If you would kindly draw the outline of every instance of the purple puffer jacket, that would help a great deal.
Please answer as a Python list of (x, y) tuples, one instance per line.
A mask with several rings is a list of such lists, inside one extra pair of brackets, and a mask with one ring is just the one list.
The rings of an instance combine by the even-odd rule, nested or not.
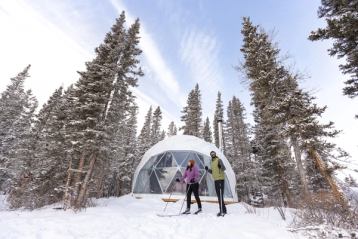
[(185, 170), (184, 174), (181, 180), (181, 182), (190, 183), (192, 183), (192, 179), (194, 179), (194, 183), (195, 183), (199, 182), (200, 176), (199, 170), (197, 166), (195, 164), (191, 170), (190, 169), (190, 168)]

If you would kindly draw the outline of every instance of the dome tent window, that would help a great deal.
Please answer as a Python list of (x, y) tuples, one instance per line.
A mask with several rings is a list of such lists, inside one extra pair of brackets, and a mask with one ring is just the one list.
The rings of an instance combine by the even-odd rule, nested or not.
[(230, 199), (237, 202), (237, 197), (235, 193), (235, 184), (236, 180), (233, 172), (231, 166), (224, 155), (213, 145), (193, 136), (179, 135), (170, 137), (165, 140), (161, 141), (155, 145), (146, 152), (137, 168), (133, 179), (132, 192), (135, 194), (145, 195), (146, 194), (167, 194), (171, 192), (178, 197), (184, 196), (186, 189), (185, 184), (177, 183), (174, 179), (182, 177), (185, 170), (190, 159), (195, 160), (196, 164), (199, 167), (200, 177), (199, 185), (200, 183), (199, 195), (209, 197), (213, 200), (217, 199), (213, 180), (211, 175), (205, 172), (205, 166), (210, 166), (211, 158), (209, 155), (210, 151), (216, 151), (226, 167), (225, 176), (225, 200)]

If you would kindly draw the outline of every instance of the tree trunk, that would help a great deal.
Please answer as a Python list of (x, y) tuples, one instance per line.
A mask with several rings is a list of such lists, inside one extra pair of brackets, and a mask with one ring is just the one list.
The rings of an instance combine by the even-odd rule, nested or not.
[(312, 159), (319, 170), (319, 171), (321, 174), (325, 179), (330, 186), (332, 190), (333, 195), (335, 198), (342, 206), (347, 207), (347, 202), (344, 196), (339, 187), (336, 183), (335, 181), (330, 174), (330, 173), (327, 172), (327, 169), (324, 162), (319, 155), (316, 150), (315, 150), (311, 148), (311, 149), (308, 150), (308, 154), (311, 159)]
[(72, 159), (69, 160), (69, 165), (67, 178), (65, 191), (64, 196), (64, 210), (65, 210), (70, 207), (71, 203), (71, 197), (69, 193), (70, 181), (71, 181), (72, 173), (72, 169), (71, 171), (72, 165)]
[(296, 137), (291, 137), (291, 141), (294, 152), (298, 170), (299, 172), (300, 177), (303, 189), (303, 196), (306, 198), (308, 195), (308, 188), (307, 183), (305, 170), (304, 170), (302, 162), (301, 151)]
[(291, 195), (289, 190), (288, 183), (286, 180), (283, 180), (282, 185), (282, 190), (284, 194), (285, 195), (287, 200), (287, 205), (286, 203), (285, 207), (289, 206), (287, 207), (291, 207), (293, 206), (292, 203)]
[(75, 190), (75, 194), (76, 198), (78, 197), (81, 185), (82, 171), (83, 170), (85, 153), (84, 152), (81, 156), (79, 163), (78, 168), (77, 174), (74, 180), (74, 185), (73, 183)]
[(287, 200), (287, 205), (285, 206), (291, 207), (292, 205), (291, 195), (289, 190), (289, 186), (287, 181), (284, 177), (284, 172), (283, 168), (280, 163), (278, 163), (277, 168), (277, 172), (280, 179), (280, 188), (282, 193), (286, 196)]
[(96, 158), (94, 154), (91, 155), (91, 156), (89, 168), (88, 169), (84, 180), (83, 181), (79, 194), (76, 201), (76, 209), (80, 209), (84, 204), (84, 202), (86, 198), (87, 187), (92, 175), (94, 169), (94, 165), (96, 160)]
[(96, 186), (96, 194), (97, 196), (95, 197), (99, 198), (105, 196), (106, 196), (103, 191), (104, 181), (105, 172), (105, 168), (102, 166), (99, 178), (97, 179)]

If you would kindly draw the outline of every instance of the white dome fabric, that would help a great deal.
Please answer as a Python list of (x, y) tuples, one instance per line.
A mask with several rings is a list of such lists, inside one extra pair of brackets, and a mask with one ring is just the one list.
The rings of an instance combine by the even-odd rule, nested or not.
[(182, 176), (189, 159), (194, 159), (200, 171), (201, 176), (200, 183), (200, 189), (199, 193), (201, 196), (216, 197), (213, 180), (211, 175), (205, 173), (204, 167), (207, 166), (210, 168), (211, 157), (209, 155), (211, 151), (215, 151), (217, 155), (222, 161), (226, 168), (225, 173), (225, 189), (224, 195), (225, 199), (231, 199), (237, 202), (236, 187), (236, 181), (234, 173), (229, 162), (220, 150), (214, 145), (196, 137), (187, 135), (176, 135), (159, 142), (147, 151), (144, 155), (135, 172), (133, 177), (132, 192), (135, 194), (161, 194), (170, 193), (182, 195), (185, 193), (185, 186), (175, 182), (175, 179)]

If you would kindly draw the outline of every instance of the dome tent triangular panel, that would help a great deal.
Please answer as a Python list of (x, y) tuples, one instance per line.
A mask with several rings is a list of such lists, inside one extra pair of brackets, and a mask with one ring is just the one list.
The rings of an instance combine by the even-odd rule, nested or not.
[(176, 182), (176, 178), (181, 178), (182, 176), (182, 174), (180, 170), (178, 168), (178, 170), (175, 175), (167, 189), (167, 193), (168, 193), (172, 192), (176, 194), (180, 194), (185, 193), (185, 189), (184, 185), (179, 184)]
[(162, 191), (156, 175), (154, 171), (153, 170), (150, 176), (149, 183), (150, 193), (156, 193), (154, 194), (161, 193), (162, 193)]
[(156, 175), (161, 186), (162, 192), (166, 192), (168, 191), (167, 189), (169, 185), (174, 178), (178, 170), (177, 167), (168, 167), (166, 168), (157, 168), (155, 169)]
[(186, 160), (189, 154), (187, 151), (173, 151), (172, 154), (173, 154), (176, 161), (178, 165), (181, 165), (183, 162), (184, 161)]
[(166, 152), (160, 159), (156, 165), (154, 166), (157, 168), (175, 167), (179, 166), (178, 165), (171, 152)]
[(181, 167), (186, 167), (190, 159), (191, 160), (195, 160), (196, 165), (200, 168), (198, 169), (203, 169), (205, 168), (204, 163), (204, 161), (201, 161), (199, 155), (198, 157), (198, 153), (194, 152), (189, 152), (189, 153), (186, 159), (182, 162)]
[(201, 175), (199, 193), (201, 196), (210, 197), (210, 200), (218, 200), (214, 188), (214, 182), (211, 175), (205, 172), (204, 167), (206, 166), (210, 167), (211, 158), (209, 154), (214, 150), (225, 166), (225, 200), (230, 200), (237, 201), (237, 196), (235, 192), (236, 182), (235, 176), (230, 164), (221, 151), (214, 145), (196, 137), (185, 135), (176, 135), (168, 138), (159, 142), (148, 150), (144, 155), (135, 172), (133, 178), (132, 192), (137, 195), (152, 194), (164, 194), (172, 192), (177, 196), (184, 196), (185, 192), (185, 185), (179, 183), (175, 183), (175, 179), (181, 176), (187, 165), (188, 160), (192, 159), (196, 161)]

